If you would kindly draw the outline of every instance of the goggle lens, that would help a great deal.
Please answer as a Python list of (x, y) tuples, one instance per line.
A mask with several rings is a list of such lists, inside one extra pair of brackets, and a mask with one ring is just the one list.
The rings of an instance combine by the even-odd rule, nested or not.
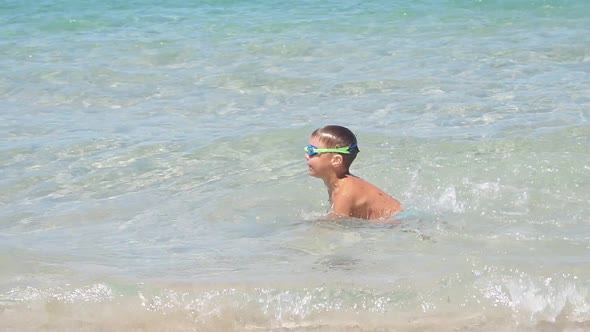
[(317, 147), (311, 145), (307, 145), (304, 149), (305, 149), (305, 151), (309, 157), (312, 157), (318, 154), (316, 151)]

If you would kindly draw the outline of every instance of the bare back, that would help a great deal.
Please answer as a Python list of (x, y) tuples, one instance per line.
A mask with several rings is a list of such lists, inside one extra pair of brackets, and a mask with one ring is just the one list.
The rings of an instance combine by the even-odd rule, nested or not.
[(403, 210), (400, 202), (369, 182), (351, 175), (346, 175), (339, 183), (338, 189), (331, 193), (331, 197), (334, 209), (336, 215), (368, 219), (381, 219), (388, 218), (397, 213)]

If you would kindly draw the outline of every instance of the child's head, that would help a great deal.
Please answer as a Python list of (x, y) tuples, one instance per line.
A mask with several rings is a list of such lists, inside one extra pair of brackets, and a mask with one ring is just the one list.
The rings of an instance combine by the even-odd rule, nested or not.
[(345, 148), (349, 147), (348, 152), (350, 153), (338, 153), (342, 157), (343, 165), (347, 171), (359, 152), (356, 137), (352, 131), (344, 127), (336, 125), (329, 125), (324, 127), (316, 129), (311, 135), (311, 139), (318, 142), (322, 146), (317, 146), (320, 148), (326, 148), (330, 149), (341, 148)]

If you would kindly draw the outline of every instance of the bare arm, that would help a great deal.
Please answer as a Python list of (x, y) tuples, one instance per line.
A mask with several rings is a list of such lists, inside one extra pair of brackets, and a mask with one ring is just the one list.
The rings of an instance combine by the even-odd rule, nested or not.
[(338, 219), (352, 217), (353, 215), (354, 199), (352, 195), (347, 192), (343, 192), (333, 197), (333, 211), (328, 216), (329, 219)]

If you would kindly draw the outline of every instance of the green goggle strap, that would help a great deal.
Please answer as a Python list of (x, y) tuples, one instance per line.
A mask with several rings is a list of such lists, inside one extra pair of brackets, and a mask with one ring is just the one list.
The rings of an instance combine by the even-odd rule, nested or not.
[(352, 148), (356, 148), (357, 146), (356, 144), (352, 144), (354, 145), (338, 148), (317, 148), (313, 146), (307, 145), (304, 149), (307, 153), (311, 155), (311, 154), (330, 153), (335, 153), (350, 154)]
[(349, 147), (343, 147), (339, 148), (306, 148), (306, 152), (309, 149), (316, 153), (335, 153), (350, 154)]

